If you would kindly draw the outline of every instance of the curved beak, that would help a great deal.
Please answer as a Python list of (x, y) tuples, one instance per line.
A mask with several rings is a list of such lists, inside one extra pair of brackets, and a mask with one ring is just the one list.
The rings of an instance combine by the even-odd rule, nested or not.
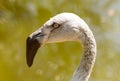
[(34, 60), (35, 54), (36, 56), (37, 51), (44, 43), (44, 41), (46, 36), (42, 30), (42, 26), (41, 28), (32, 33), (27, 39), (26, 42), (26, 58), (27, 64), (30, 68), (32, 65)]
[(26, 54), (27, 64), (30, 68), (32, 66), (34, 58), (38, 49), (41, 45), (38, 41), (38, 40), (33, 37), (33, 38), (28, 37), (26, 41)]

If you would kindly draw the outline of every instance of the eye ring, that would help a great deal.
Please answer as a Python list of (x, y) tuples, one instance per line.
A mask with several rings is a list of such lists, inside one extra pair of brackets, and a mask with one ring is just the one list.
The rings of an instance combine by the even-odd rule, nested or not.
[(55, 29), (56, 28), (60, 27), (60, 24), (56, 23), (52, 23), (54, 24), (52, 25)]

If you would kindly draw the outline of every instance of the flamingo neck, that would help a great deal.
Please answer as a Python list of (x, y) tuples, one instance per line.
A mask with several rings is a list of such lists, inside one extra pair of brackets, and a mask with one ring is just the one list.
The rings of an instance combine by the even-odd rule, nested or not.
[(72, 81), (88, 81), (89, 78), (93, 67), (95, 62), (96, 54), (96, 43), (93, 35), (91, 31), (87, 32), (86, 30), (86, 32), (82, 32), (82, 35), (80, 36), (80, 40), (82, 44), (84, 49), (80, 64), (79, 65), (74, 74)]

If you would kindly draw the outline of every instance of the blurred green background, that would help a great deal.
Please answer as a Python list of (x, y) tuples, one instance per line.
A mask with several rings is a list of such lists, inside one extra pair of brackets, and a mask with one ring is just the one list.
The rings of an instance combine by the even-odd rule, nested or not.
[(120, 81), (120, 26), (120, 0), (0, 0), (0, 81), (70, 81), (75, 70), (80, 61), (82, 50), (82, 48), (80, 44), (76, 42), (68, 42), (53, 44), (48, 44), (41, 48), (39, 50), (34, 61), (33, 67), (29, 68), (28, 68), (26, 64), (26, 40), (27, 36), (37, 29), (46, 21), (51, 17), (59, 13), (64, 12), (72, 12), (77, 14), (87, 22), (94, 34), (97, 42), (98, 49), (96, 62), (91, 76), (89, 81)]

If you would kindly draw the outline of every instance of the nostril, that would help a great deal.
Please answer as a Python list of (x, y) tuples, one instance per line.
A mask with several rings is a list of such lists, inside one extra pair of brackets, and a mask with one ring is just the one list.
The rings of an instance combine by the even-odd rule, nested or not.
[(32, 37), (34, 38), (41, 37), (45, 35), (46, 34), (44, 34), (40, 32), (36, 34)]
[(35, 35), (33, 36), (38, 36), (42, 33), (40, 32)]

